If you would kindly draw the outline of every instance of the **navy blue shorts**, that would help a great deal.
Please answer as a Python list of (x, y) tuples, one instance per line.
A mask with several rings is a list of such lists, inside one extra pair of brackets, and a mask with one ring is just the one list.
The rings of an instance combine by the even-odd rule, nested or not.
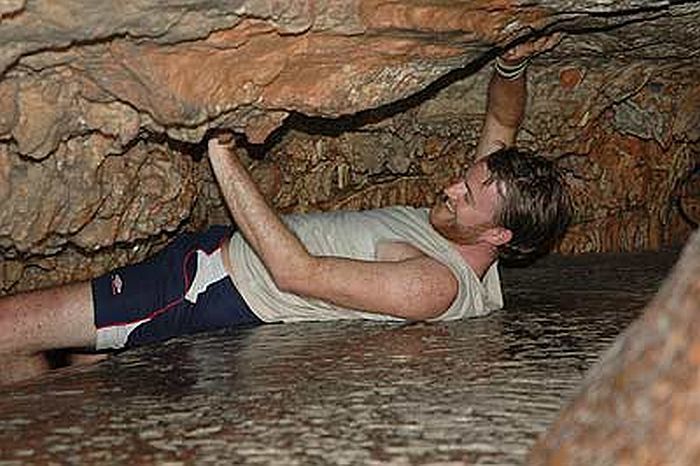
[(163, 340), (180, 335), (208, 331), (225, 327), (257, 325), (263, 323), (248, 307), (223, 267), (220, 246), (233, 232), (233, 228), (225, 226), (215, 226), (202, 233), (186, 233), (177, 238), (157, 254), (141, 263), (120, 268), (91, 281), (97, 331), (96, 349), (126, 348)]

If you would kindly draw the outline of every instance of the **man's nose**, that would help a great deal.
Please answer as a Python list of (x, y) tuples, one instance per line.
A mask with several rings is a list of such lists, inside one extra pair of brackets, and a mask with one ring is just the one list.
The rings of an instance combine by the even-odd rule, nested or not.
[(445, 192), (448, 196), (453, 197), (459, 197), (463, 195), (466, 190), (466, 188), (464, 180), (460, 180), (445, 188)]

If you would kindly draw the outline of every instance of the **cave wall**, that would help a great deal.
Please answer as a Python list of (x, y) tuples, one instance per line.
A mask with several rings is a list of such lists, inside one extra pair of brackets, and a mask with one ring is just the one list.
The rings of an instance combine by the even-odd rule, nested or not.
[(230, 128), (246, 139), (246, 159), (268, 198), (282, 212), (375, 207), (397, 203), (423, 205), (470, 160), (478, 137), (491, 61), (509, 43), (552, 31), (566, 32), (557, 49), (537, 57), (529, 69), (530, 101), (519, 144), (547, 154), (566, 167), (576, 206), (575, 223), (558, 249), (566, 253), (655, 249), (684, 241), (699, 219), (700, 85), (698, 66), (700, 6), (699, 2), (493, 1), (432, 2), (424, 1), (183, 1), (145, 0), (121, 2), (79, 0), (0, 2), (0, 266), (0, 294), (90, 277), (114, 266), (145, 257), (178, 230), (229, 221), (203, 154), (206, 132)]

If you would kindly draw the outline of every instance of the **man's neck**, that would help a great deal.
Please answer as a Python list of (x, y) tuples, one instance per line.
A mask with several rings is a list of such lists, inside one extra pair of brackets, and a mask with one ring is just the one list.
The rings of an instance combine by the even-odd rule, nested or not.
[(478, 244), (468, 245), (456, 245), (457, 250), (471, 268), (479, 278), (481, 280), (489, 268), (495, 261), (497, 256), (495, 248), (493, 246), (483, 243)]

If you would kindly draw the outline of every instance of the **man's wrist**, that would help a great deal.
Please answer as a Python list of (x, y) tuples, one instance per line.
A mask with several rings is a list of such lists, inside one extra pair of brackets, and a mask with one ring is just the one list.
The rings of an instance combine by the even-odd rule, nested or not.
[(515, 61), (502, 59), (500, 56), (496, 58), (494, 66), (496, 73), (501, 77), (507, 80), (515, 80), (520, 78), (525, 72), (530, 61), (530, 57)]

